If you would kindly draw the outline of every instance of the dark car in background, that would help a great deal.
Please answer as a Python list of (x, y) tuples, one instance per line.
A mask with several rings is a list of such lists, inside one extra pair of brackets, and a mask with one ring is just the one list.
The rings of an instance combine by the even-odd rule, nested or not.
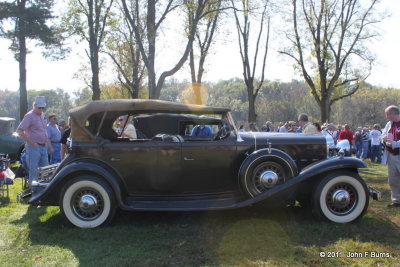
[(14, 118), (4, 117), (0, 117), (0, 154), (4, 154), (8, 155), (11, 161), (15, 161), (19, 159), (20, 155), (24, 148), (24, 140), (19, 137), (15, 131), (16, 125), (15, 126), (16, 121)]
[[(39, 181), (33, 183), (33, 194), (29, 202), (33, 205), (58, 205), (68, 220), (77, 227), (90, 228), (106, 224), (111, 221), (117, 208), (125, 210), (174, 211), (216, 210), (238, 208), (258, 203), (265, 203), (274, 205), (299, 202), (305, 206), (310, 205), (315, 215), (319, 218), (339, 223), (351, 222), (361, 217), (368, 208), (370, 192), (377, 192), (367, 186), (357, 170), (367, 166), (359, 159), (332, 155), (333, 141), (321, 134), (311, 134), (238, 132), (236, 128), (229, 109), (185, 104), (156, 100), (112, 100), (94, 101), (70, 111), (71, 125), (70, 154), (61, 164), (40, 168)], [(129, 119), (136, 129), (137, 139), (122, 137), (115, 129), (120, 115), (129, 115)], [(205, 125), (211, 129), (211, 135), (206, 137), (189, 136), (195, 125)]]

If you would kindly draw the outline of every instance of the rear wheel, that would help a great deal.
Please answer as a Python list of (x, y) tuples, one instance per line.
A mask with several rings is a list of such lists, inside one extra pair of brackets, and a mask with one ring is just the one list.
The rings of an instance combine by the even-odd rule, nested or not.
[(332, 174), (324, 178), (316, 188), (313, 198), (313, 212), (316, 217), (322, 219), (326, 219), (333, 222), (340, 223), (346, 223), (354, 221), (362, 217), (368, 207), (369, 201), (368, 189), (365, 183), (357, 174), (350, 172), (344, 172)]
[(81, 228), (92, 228), (110, 223), (115, 214), (115, 199), (112, 191), (106, 182), (99, 178), (91, 176), (79, 176), (66, 184), (61, 195), (60, 206), (63, 213), (70, 222), (74, 225)]

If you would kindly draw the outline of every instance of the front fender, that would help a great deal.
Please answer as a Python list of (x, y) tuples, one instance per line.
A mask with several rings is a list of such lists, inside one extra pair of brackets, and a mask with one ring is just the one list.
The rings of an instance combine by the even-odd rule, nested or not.
[(350, 169), (367, 168), (367, 165), (362, 161), (358, 159), (350, 157), (344, 157), (342, 158), (336, 157), (316, 162), (308, 166), (301, 171), (298, 176), (293, 177), (286, 182), (282, 184), (277, 185), (267, 191), (260, 194), (252, 198), (246, 200), (237, 204), (235, 207), (236, 208), (244, 207), (267, 199), (279, 196), (285, 195), (290, 196), (302, 183), (306, 182), (320, 174), (333, 171), (333, 170), (338, 171), (346, 169)]
[(28, 203), (34, 205), (58, 205), (58, 203), (63, 184), (73, 175), (75, 177), (78, 175), (85, 173), (92, 173), (104, 179), (111, 187), (120, 206), (123, 207), (124, 205), (122, 199), (122, 186), (117, 174), (102, 164), (96, 164), (95, 162), (87, 161), (74, 161), (62, 167), (60, 171), (56, 173), (54, 178), (50, 181), (46, 187), (41, 190), (34, 190), (32, 197)]

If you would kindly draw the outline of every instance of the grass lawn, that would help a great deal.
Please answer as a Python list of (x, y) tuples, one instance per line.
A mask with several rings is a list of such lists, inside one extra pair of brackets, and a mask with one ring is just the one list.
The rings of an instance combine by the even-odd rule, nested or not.
[[(390, 202), (390, 193), (387, 183), (386, 166), (369, 163), (369, 169), (362, 170), (361, 176), (371, 185), (383, 192), (383, 202), (371, 201), (368, 211), (360, 221), (345, 225), (315, 221), (309, 210), (299, 207), (267, 210), (259, 205), (238, 210), (202, 212), (118, 212), (114, 222), (111, 226), (94, 229), (80, 229), (70, 226), (63, 217), (58, 207), (31, 207), (27, 205), (16, 203), (16, 195), (22, 188), (18, 180), (11, 188), (10, 202), (0, 206), (0, 266), (167, 266), (400, 266), (400, 209), (389, 209), (385, 206)], [(360, 253), (358, 258), (347, 257), (348, 253)], [(320, 257), (324, 252), (326, 257)]]

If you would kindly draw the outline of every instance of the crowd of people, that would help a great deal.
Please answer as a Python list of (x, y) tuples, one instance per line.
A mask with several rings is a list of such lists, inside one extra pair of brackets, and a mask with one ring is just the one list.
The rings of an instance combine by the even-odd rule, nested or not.
[[(348, 124), (340, 125), (336, 125), (333, 123), (325, 123), (321, 124), (317, 122), (312, 123), (308, 119), (308, 115), (303, 113), (299, 115), (297, 122), (291, 121), (281, 122), (275, 127), (273, 123), (269, 121), (262, 125), (260, 131), (255, 123), (250, 123), (248, 127), (248, 131), (259, 132), (268, 132), (291, 133), (320, 133), (330, 135), (336, 143), (341, 140), (347, 139), (351, 146), (353, 154), (358, 158), (369, 159), (373, 162), (377, 162), (380, 163), (382, 158), (382, 146), (381, 142), (382, 132), (380, 124), (375, 124), (371, 127), (369, 126), (357, 127), (354, 133)], [(238, 131), (245, 131), (245, 127), (241, 124)]]

